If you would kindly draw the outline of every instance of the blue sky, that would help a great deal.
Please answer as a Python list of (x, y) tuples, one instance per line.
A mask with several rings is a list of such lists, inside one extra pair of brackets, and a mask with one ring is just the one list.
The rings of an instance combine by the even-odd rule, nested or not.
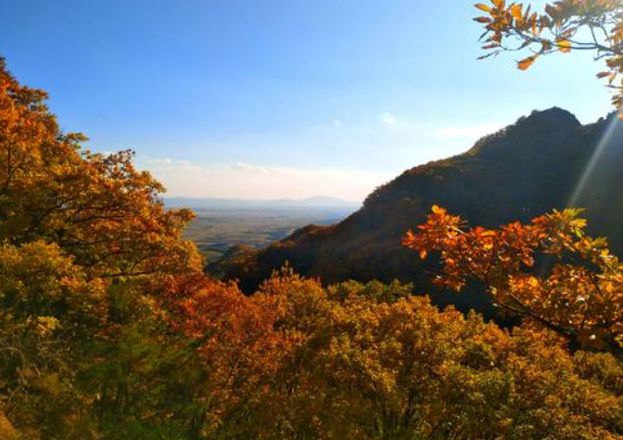
[(478, 137), (510, 123), (533, 110), (559, 106), (572, 111), (583, 122), (591, 122), (611, 111), (608, 92), (594, 76), (601, 68), (587, 55), (561, 55), (540, 61), (526, 73), (515, 70), (513, 54), (478, 62), (480, 28), (471, 19), (475, 12), (471, 1), (455, 0), (71, 0), (0, 0), (0, 54), (5, 57), (12, 72), (25, 84), (46, 89), (51, 95), (50, 105), (66, 131), (82, 131), (90, 137), (89, 149), (105, 152), (132, 146), (140, 166), (149, 169), (168, 186), (171, 196), (270, 198), (330, 195), (359, 201), (371, 190), (411, 166), (465, 151)]

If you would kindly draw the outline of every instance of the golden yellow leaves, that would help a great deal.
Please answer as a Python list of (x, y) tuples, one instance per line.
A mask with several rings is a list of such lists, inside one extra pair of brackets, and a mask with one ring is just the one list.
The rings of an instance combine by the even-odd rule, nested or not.
[[(235, 429), (257, 429), (261, 433), (274, 433), (274, 423), (285, 424), (295, 432), (305, 432), (316, 438), (358, 439), (363, 431), (376, 439), (390, 434), (429, 437), (433, 426), (442, 426), (450, 413), (455, 422), (443, 430), (442, 439), (468, 432), (476, 438), (499, 435), (501, 430), (509, 437), (524, 438), (526, 432), (534, 433), (534, 439), (543, 435), (535, 426), (546, 417), (560, 430), (573, 433), (585, 429), (607, 438), (608, 431), (592, 420), (606, 420), (610, 409), (617, 406), (617, 396), (599, 387), (588, 371), (600, 372), (591, 362), (599, 361), (586, 353), (578, 361), (564, 349), (561, 339), (552, 333), (526, 326), (507, 332), (473, 314), (466, 317), (454, 310), (439, 311), (425, 298), (408, 295), (390, 303), (383, 301), (378, 293), (362, 293), (379, 288), (350, 282), (329, 288), (341, 291), (341, 295), (328, 294), (312, 281), (289, 275), (266, 281), (269, 288), (241, 301), (253, 303), (265, 295), (282, 305), (279, 309), (297, 311), (297, 319), (276, 320), (273, 330), (282, 335), (301, 334), (289, 356), (277, 358), (280, 367), (261, 379), (267, 382), (255, 388), (247, 387), (246, 382), (264, 368), (260, 364), (255, 372), (225, 368), (235, 384), (243, 384), (245, 400), (226, 399), (214, 403), (223, 409), (214, 416), (215, 426), (221, 433), (233, 428), (226, 415), (234, 414), (239, 405), (245, 421), (236, 420)], [(225, 357), (227, 363), (246, 362), (245, 347), (235, 346), (230, 350), (215, 351), (215, 356), (206, 360), (210, 365), (219, 365), (218, 358)], [(312, 296), (317, 307), (300, 307), (311, 302), (306, 296)], [(245, 438), (263, 437), (243, 430)], [(252, 334), (241, 340), (254, 341)], [(253, 406), (243, 406), (248, 401), (254, 402)], [(597, 412), (606, 418), (593, 417)], [(244, 333), (252, 328), (242, 327)]]
[(44, 337), (48, 336), (60, 327), (60, 322), (56, 317), (50, 316), (38, 316), (36, 319), (35, 331), (41, 336)]
[(568, 53), (571, 51), (571, 47), (572, 47), (571, 43), (569, 40), (561, 39), (556, 41), (556, 44), (559, 49), (560, 52), (564, 53)]

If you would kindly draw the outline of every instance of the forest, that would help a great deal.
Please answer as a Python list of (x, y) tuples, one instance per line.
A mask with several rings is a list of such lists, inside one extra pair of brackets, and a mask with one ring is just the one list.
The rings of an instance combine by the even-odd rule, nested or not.
[[(47, 105), (47, 92), (21, 84), (0, 61), (0, 438), (8, 440), (65, 439), (563, 439), (623, 439), (623, 265), (605, 238), (592, 236), (582, 209), (561, 207), (498, 225), (473, 225), (445, 207), (433, 203), (413, 228), (403, 230), (398, 245), (435, 287), (460, 298), (480, 292), (497, 312), (495, 318), (434, 305), (435, 293), (413, 284), (398, 281), (346, 280), (326, 283), (318, 276), (303, 276), (287, 263), (275, 268), (252, 292), (243, 292), (235, 281), (222, 281), (204, 273), (204, 262), (195, 244), (184, 238), (184, 230), (195, 215), (188, 209), (167, 209), (162, 202), (163, 186), (148, 173), (137, 168), (131, 149), (105, 155), (89, 151), (85, 135), (65, 132)], [(492, 15), (479, 20), (493, 32), (492, 45), (516, 31), (532, 44), (535, 33), (569, 24), (586, 2), (567, 0), (548, 12), (551, 22), (524, 11), (523, 6), (497, 0), (477, 8)], [(611, 62), (613, 82), (623, 67), (621, 41), (623, 26), (617, 27)], [(539, 56), (576, 49), (572, 34), (543, 46)], [(589, 14), (623, 14), (611, 1), (594, 1)], [(528, 68), (537, 56), (519, 62), (520, 69)], [(324, 229), (307, 228), (309, 233), (324, 233)]]
[[(157, 196), (164, 189), (146, 172), (135, 170), (129, 150), (104, 157), (82, 149), (83, 135), (63, 132), (45, 105), (46, 93), (19, 84), (2, 64), (0, 80), (1, 179), (0, 320), (0, 434), (6, 439), (247, 438), (580, 438), (593, 439), (616, 438), (623, 434), (621, 345), (623, 269), (604, 241), (584, 235), (585, 223), (575, 211), (555, 212), (525, 225), (514, 223), (500, 229), (460, 229), (461, 219), (436, 206), (420, 230), (405, 235), (405, 245), (416, 250), (413, 260), (439, 251), (444, 270), (436, 281), (458, 290), (470, 279), (484, 284), (499, 308), (522, 317), (523, 324), (507, 330), (472, 313), (465, 316), (451, 307), (440, 311), (425, 297), (415, 296), (411, 285), (346, 282), (324, 287), (317, 280), (300, 277), (287, 267), (272, 274), (253, 295), (246, 296), (232, 283), (219, 282), (203, 274), (201, 259), (195, 246), (182, 238), (183, 226), (193, 218), (188, 210), (166, 210)], [(552, 269), (542, 276), (531, 273), (537, 257), (547, 257)]]

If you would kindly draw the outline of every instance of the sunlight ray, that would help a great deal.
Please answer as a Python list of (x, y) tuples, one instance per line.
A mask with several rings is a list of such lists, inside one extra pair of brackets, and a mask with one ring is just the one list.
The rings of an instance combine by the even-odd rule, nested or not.
[(610, 121), (589, 161), (586, 166), (567, 204), (567, 207), (578, 207), (577, 205), (584, 192), (591, 177), (597, 169), (597, 165), (607, 148), (616, 130), (619, 120), (616, 116), (612, 116)]

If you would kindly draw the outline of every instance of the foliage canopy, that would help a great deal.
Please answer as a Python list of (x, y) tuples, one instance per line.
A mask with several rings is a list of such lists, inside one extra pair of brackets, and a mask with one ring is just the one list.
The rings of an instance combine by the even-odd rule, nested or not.
[[(620, 331), (618, 300), (621, 278), (618, 261), (606, 250), (605, 242), (584, 236), (583, 225), (574, 212), (550, 214), (528, 225), (514, 225), (498, 231), (461, 229), (461, 220), (436, 207), (427, 224), (405, 241), (412, 248), (442, 251), (445, 284), (461, 288), (469, 274), (487, 282), (497, 302), (533, 319), (507, 331), (473, 313), (466, 316), (451, 308), (440, 311), (425, 297), (414, 296), (409, 285), (347, 282), (325, 287), (317, 280), (300, 277), (287, 268), (267, 279), (253, 296), (245, 296), (235, 284), (216, 281), (202, 274), (201, 260), (194, 246), (180, 236), (192, 214), (186, 210), (166, 210), (159, 198), (164, 188), (147, 173), (135, 169), (130, 151), (104, 156), (83, 150), (84, 136), (63, 133), (45, 105), (46, 93), (21, 86), (0, 63), (0, 439), (155, 439), (320, 438), (361, 439), (402, 438), (613, 439), (623, 437), (623, 369), (612, 344), (618, 343)], [(569, 254), (580, 258), (583, 264), (562, 260), (547, 278), (527, 274), (526, 267), (534, 263), (537, 249), (558, 257)], [(577, 289), (573, 307), (559, 308), (568, 289)], [(578, 340), (586, 350), (570, 351), (568, 339)], [(519, 296), (526, 308), (517, 310), (511, 296)], [(577, 292), (587, 297), (580, 305)], [(495, 256), (488, 267), (483, 260)]]

